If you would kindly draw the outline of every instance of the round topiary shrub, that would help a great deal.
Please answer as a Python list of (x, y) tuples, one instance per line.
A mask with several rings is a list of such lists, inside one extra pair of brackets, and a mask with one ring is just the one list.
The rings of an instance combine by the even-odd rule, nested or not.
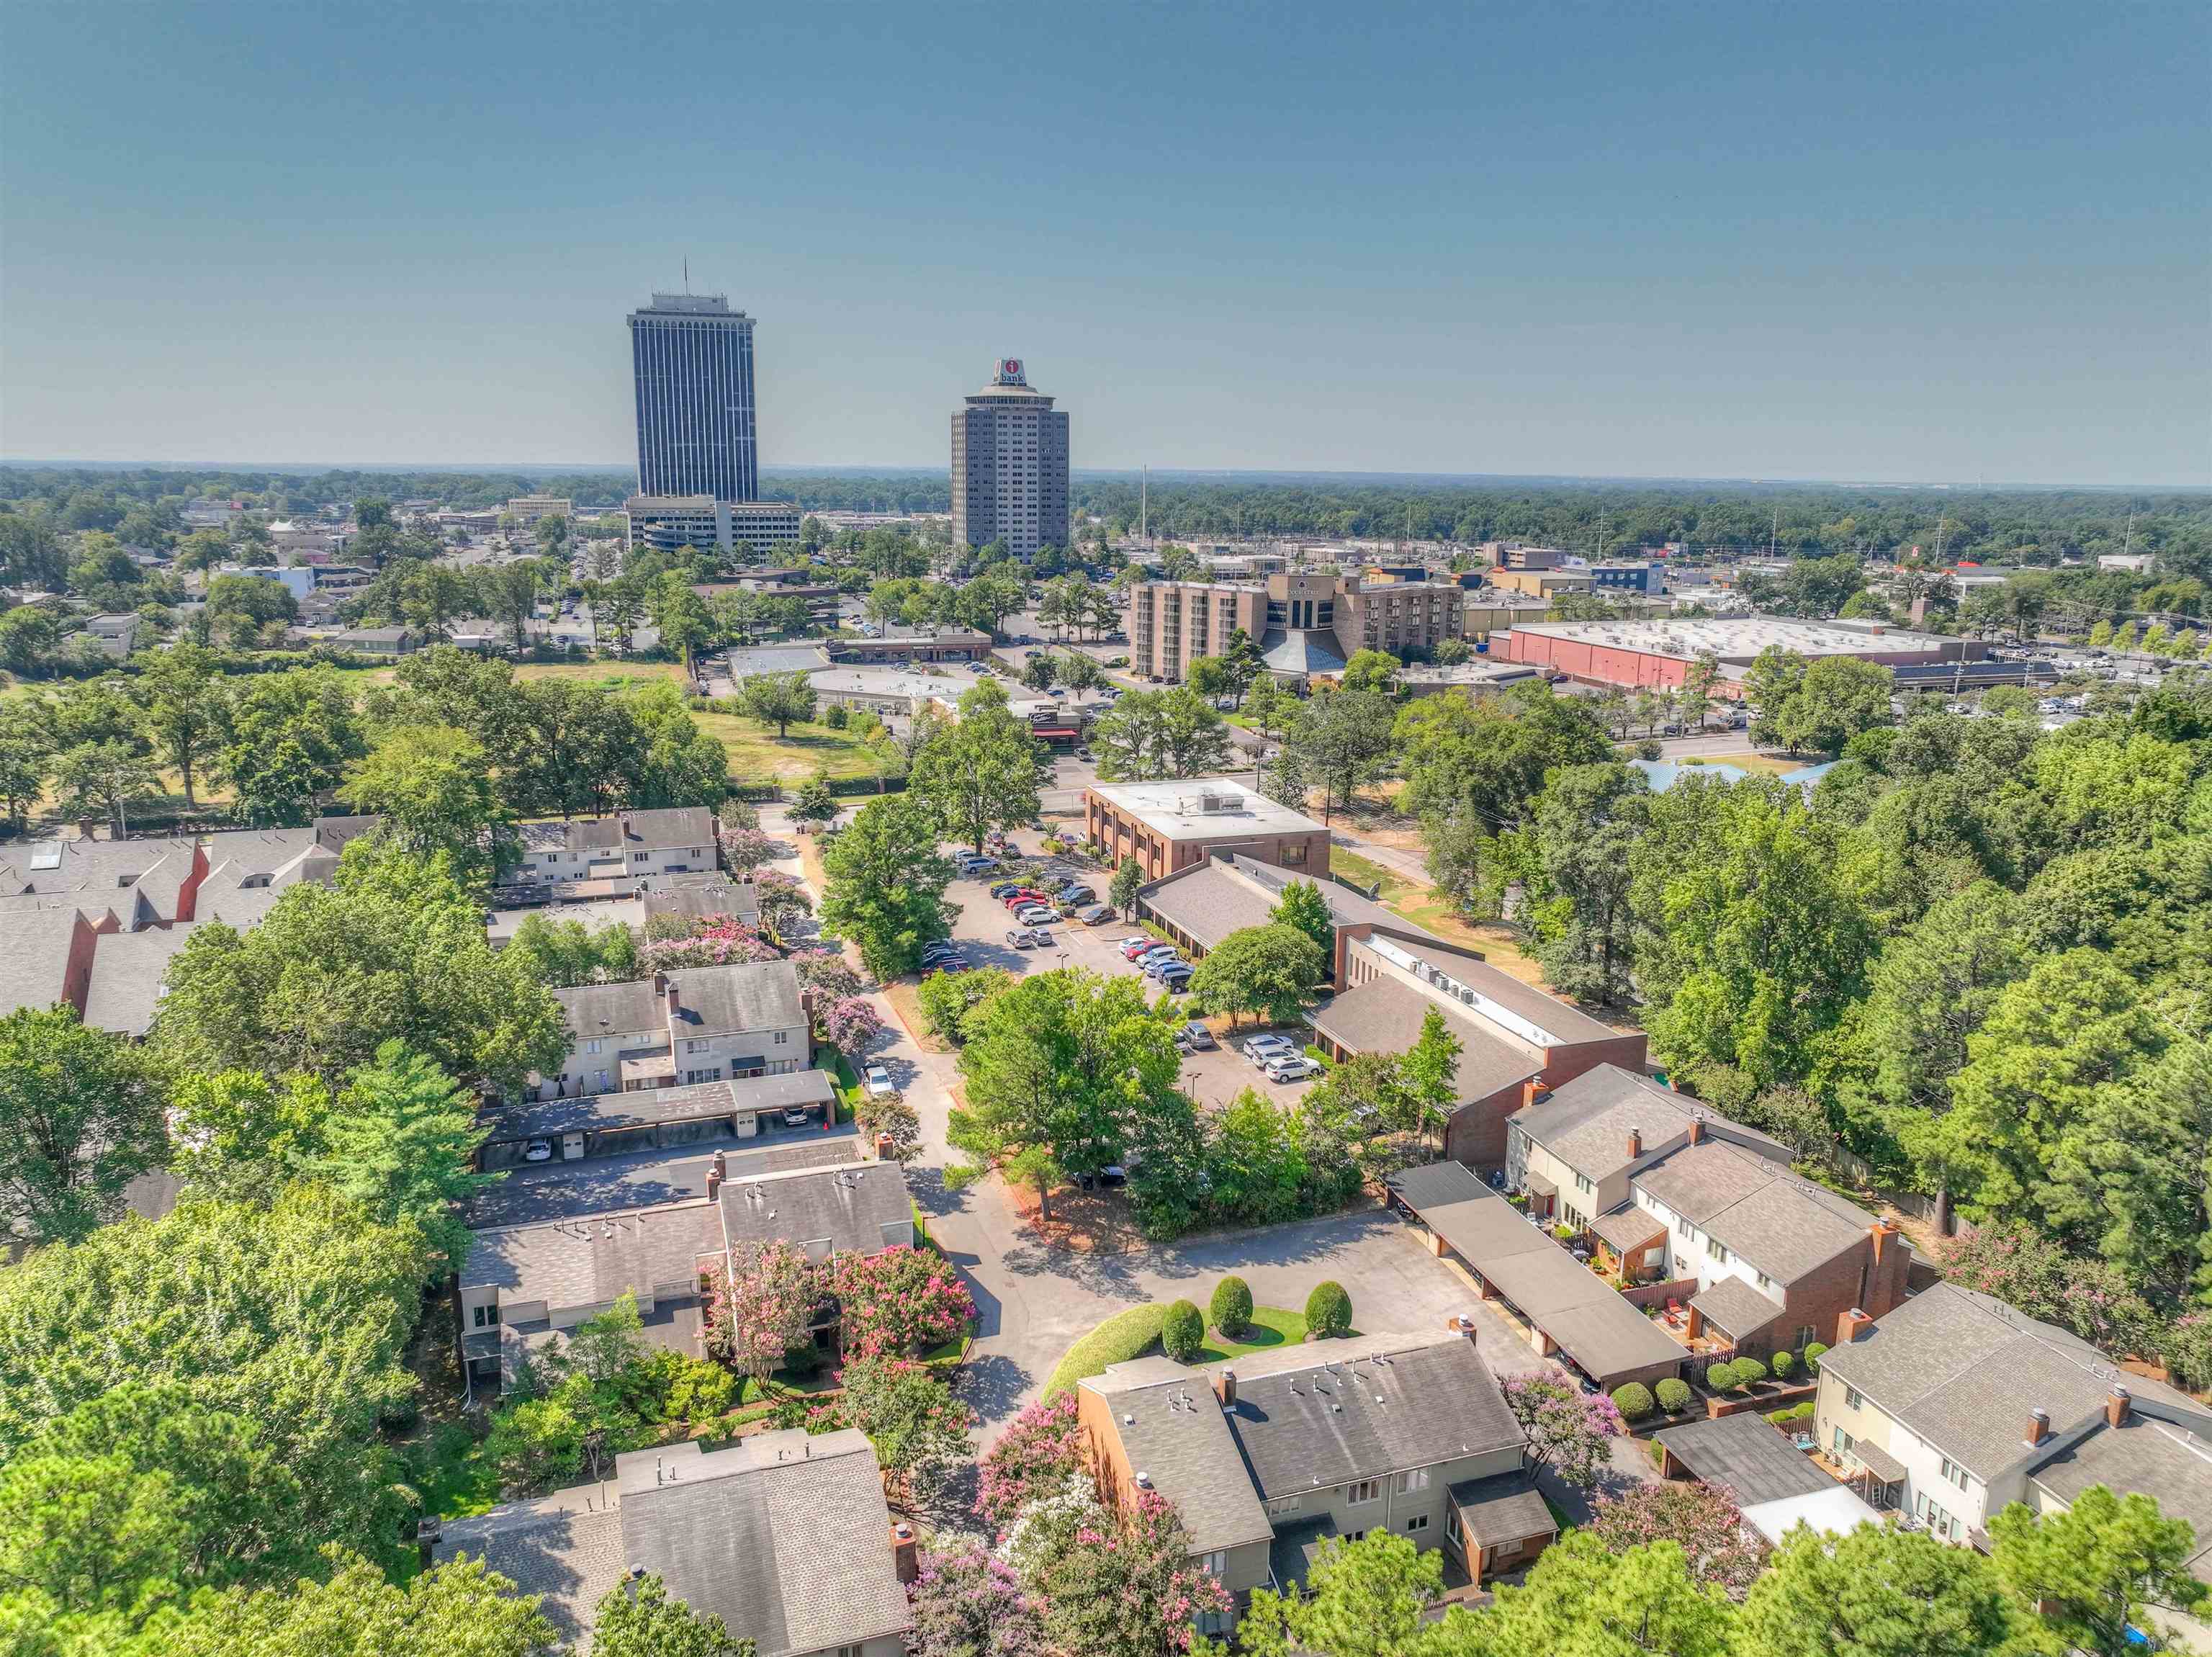
[(1640, 1383), (1629, 1382), (1615, 1389), (1611, 1395), (1612, 1400), (1624, 1419), (1631, 1422), (1641, 1420), (1651, 1414), (1654, 1408), (1654, 1398), (1650, 1390)]
[(1304, 1310), (1309, 1333), (1322, 1338), (1340, 1337), (1348, 1333), (1352, 1325), (1352, 1307), (1350, 1297), (1341, 1285), (1333, 1281), (1325, 1281), (1314, 1287)]
[(1250, 1325), (1254, 1307), (1253, 1296), (1248, 1284), (1241, 1277), (1226, 1276), (1218, 1282), (1211, 1297), (1209, 1310), (1212, 1325), (1223, 1335), (1231, 1339), (1240, 1338)]
[(1762, 1382), (1768, 1378), (1766, 1365), (1755, 1357), (1741, 1356), (1733, 1362), (1738, 1385), (1747, 1386)]
[(1705, 1384), (1709, 1390), (1717, 1392), (1731, 1392), (1738, 1385), (1735, 1366), (1731, 1362), (1724, 1361), (1710, 1366), (1705, 1373)]
[(1808, 1344), (1804, 1349), (1803, 1361), (1808, 1376), (1819, 1374), (1819, 1359), (1828, 1349), (1826, 1343), (1815, 1342)]
[(1677, 1413), (1686, 1408), (1691, 1402), (1692, 1395), (1690, 1386), (1680, 1379), (1670, 1377), (1659, 1380), (1654, 1391), (1658, 1407), (1670, 1414)]
[(1771, 1374), (1778, 1380), (1788, 1380), (1794, 1374), (1797, 1366), (1797, 1360), (1793, 1353), (1782, 1351), (1775, 1354), (1771, 1361)]
[(1203, 1319), (1195, 1305), (1186, 1300), (1176, 1300), (1168, 1309), (1161, 1336), (1163, 1347), (1167, 1355), (1181, 1362), (1188, 1362), (1196, 1357), (1204, 1345), (1205, 1326)]

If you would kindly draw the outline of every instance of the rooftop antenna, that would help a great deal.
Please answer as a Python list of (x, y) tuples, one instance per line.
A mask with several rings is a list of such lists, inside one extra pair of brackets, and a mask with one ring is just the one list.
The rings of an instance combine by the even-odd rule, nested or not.
[(684, 290), (688, 296), (689, 291), (688, 263), (688, 254), (683, 260), (683, 277)]

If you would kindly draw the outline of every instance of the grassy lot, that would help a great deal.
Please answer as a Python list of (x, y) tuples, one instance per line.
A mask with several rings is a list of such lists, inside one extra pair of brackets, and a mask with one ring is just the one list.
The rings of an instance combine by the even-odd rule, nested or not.
[[(1130, 1308), (1109, 1318), (1073, 1344), (1056, 1366), (1042, 1394), (1047, 1400), (1060, 1395), (1085, 1378), (1102, 1374), (1110, 1365), (1133, 1360), (1160, 1350), (1160, 1336), (1168, 1309), (1165, 1304), (1154, 1303)], [(1226, 1340), (1214, 1331), (1194, 1361), (1202, 1365), (1247, 1354), (1304, 1343), (1307, 1331), (1303, 1313), (1278, 1307), (1255, 1307), (1252, 1324), (1242, 1343)]]
[(702, 729), (720, 740), (728, 753), (730, 775), (740, 783), (769, 779), (805, 781), (821, 772), (834, 779), (878, 777), (896, 768), (896, 758), (880, 749), (871, 749), (847, 732), (817, 724), (793, 724), (787, 736), (778, 737), (775, 728), (741, 716), (701, 711), (693, 716)]
[(1785, 775), (1820, 762), (1821, 756), (1797, 758), (1748, 752), (1683, 758), (1676, 763), (1692, 769), (1700, 764), (1732, 766), (1748, 771)]

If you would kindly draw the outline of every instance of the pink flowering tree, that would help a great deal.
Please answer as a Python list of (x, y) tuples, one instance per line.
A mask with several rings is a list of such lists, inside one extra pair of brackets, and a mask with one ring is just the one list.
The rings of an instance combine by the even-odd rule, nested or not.
[(850, 995), (836, 1002), (820, 1014), (817, 1021), (823, 1037), (849, 1054), (856, 1051), (883, 1032), (885, 1024), (873, 1004), (864, 997)]
[(907, 1588), (913, 1615), (912, 1639), (917, 1657), (1029, 1657), (1045, 1649), (1042, 1602), (1028, 1593), (1014, 1567), (971, 1546), (951, 1552), (922, 1554), (919, 1577)]
[(788, 1352), (810, 1338), (813, 1316), (823, 1294), (822, 1270), (789, 1243), (743, 1244), (732, 1252), (732, 1270), (726, 1277), (719, 1261), (708, 1272), (708, 1321), (709, 1345), (758, 1382), (763, 1380), (782, 1365)]
[(649, 972), (747, 962), (773, 961), (781, 958), (775, 948), (735, 917), (717, 915), (702, 920), (688, 937), (648, 942), (641, 952), (643, 966)]
[(802, 1002), (811, 1016), (818, 1018), (836, 1002), (861, 993), (864, 980), (840, 953), (823, 949), (799, 949), (789, 955), (800, 983)]
[(1553, 1365), (1535, 1374), (1508, 1377), (1501, 1385), (1512, 1415), (1528, 1435), (1531, 1467), (1551, 1466), (1565, 1483), (1586, 1489), (1594, 1483), (1611, 1457), (1611, 1441), (1624, 1435), (1625, 1426), (1618, 1408), (1603, 1394), (1586, 1394), (1566, 1370)]
[(2003, 1301), (2033, 1317), (2057, 1324), (2106, 1351), (2118, 1355), (2148, 1354), (2158, 1346), (2161, 1332), (2159, 1314), (2110, 1261), (2070, 1254), (2056, 1241), (2015, 1226), (1992, 1224), (1942, 1245), (1942, 1269), (1948, 1280)]
[(832, 1266), (832, 1284), (842, 1313), (842, 1346), (848, 1357), (902, 1356), (939, 1345), (957, 1337), (976, 1313), (972, 1297), (951, 1264), (932, 1251), (896, 1246), (870, 1255), (839, 1255)]
[(791, 923), (812, 913), (813, 904), (803, 884), (793, 876), (777, 870), (763, 870), (756, 876), (756, 893), (763, 923), (780, 932)]
[(723, 860), (730, 868), (744, 871), (754, 869), (784, 855), (785, 848), (773, 837), (756, 827), (733, 827), (725, 825), (720, 835)]
[(1140, 1491), (1115, 1514), (1095, 1505), (1047, 1502), (1028, 1526), (1020, 1556), (1028, 1561), (1024, 1585), (1044, 1603), (1045, 1650), (1165, 1654), (1189, 1650), (1195, 1617), (1228, 1611), (1232, 1601), (1220, 1583), (1194, 1563), (1189, 1534), (1172, 1506), (1158, 1491)]
[(1002, 1531), (1031, 1502), (1048, 1491), (1064, 1488), (1071, 1477), (1084, 1472), (1087, 1461), (1085, 1436), (1079, 1424), (1076, 1396), (1070, 1391), (1050, 1401), (1036, 1401), (1022, 1409), (981, 1463), (975, 1513)]
[(1726, 1489), (1696, 1482), (1638, 1483), (1618, 1495), (1598, 1496), (1590, 1521), (1583, 1527), (1614, 1555), (1659, 1540), (1671, 1541), (1683, 1548), (1692, 1580), (1722, 1587), (1734, 1599), (1741, 1599), (1764, 1568), (1764, 1549), (1750, 1537), (1741, 1510)]

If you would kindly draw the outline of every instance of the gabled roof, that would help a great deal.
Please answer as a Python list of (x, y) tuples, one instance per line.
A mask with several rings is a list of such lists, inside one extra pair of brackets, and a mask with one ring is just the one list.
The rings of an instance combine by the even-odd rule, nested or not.
[(6, 937), (6, 947), (0, 950), (0, 1017), (22, 1008), (46, 1009), (64, 1000), (70, 955), (81, 928), (88, 930), (100, 917), (85, 915), (73, 900), (52, 901), (29, 895), (0, 899), (0, 930)]
[(2212, 1417), (2185, 1396), (2162, 1384), (2122, 1370), (2092, 1346), (2057, 1326), (2040, 1322), (1993, 1298), (1944, 1282), (1911, 1298), (1875, 1321), (1858, 1339), (1832, 1347), (1821, 1359), (1822, 1374), (1834, 1375), (1984, 1482), (2033, 1453), (2023, 1441), (2029, 1410), (2041, 1408), (2061, 1434), (2101, 1410), (2112, 1386), (2124, 1386), (2141, 1402), (2212, 1429)]
[(1462, 1051), (1454, 1062), (1455, 1088), (1462, 1101), (1483, 1099), (1541, 1073), (1548, 1062), (1541, 1051), (1393, 980), (1377, 978), (1356, 985), (1316, 1010), (1310, 1020), (1316, 1031), (1354, 1053), (1403, 1054), (1419, 1039), (1429, 1008), (1436, 1007)]
[(2195, 1529), (2197, 1545), (2190, 1567), (2200, 1581), (2212, 1581), (2212, 1437), (2133, 1412), (2116, 1429), (2100, 1422), (2087, 1436), (2032, 1469), (2032, 1479), (2060, 1502), (2070, 1506), (2089, 1486), (2100, 1484), (2119, 1494), (2140, 1490), (2155, 1496), (2164, 1517), (2186, 1519)]
[(186, 922), (167, 929), (151, 928), (133, 933), (116, 932), (97, 937), (82, 1021), (88, 1026), (135, 1037), (146, 1035), (155, 1020), (169, 963), (185, 947), (198, 923)]
[(753, 1639), (760, 1657), (815, 1652), (901, 1632), (910, 1623), (906, 1594), (895, 1573), (888, 1508), (873, 1448), (864, 1434), (850, 1429), (817, 1436), (795, 1429), (758, 1435), (729, 1448), (705, 1454), (695, 1441), (618, 1457), (622, 1529), (628, 1563), (661, 1576), (672, 1599), (684, 1599), (698, 1613), (720, 1615), (732, 1636)]
[[(1144, 903), (1163, 920), (1183, 931), (1201, 947), (1212, 948), (1231, 932), (1267, 924), (1288, 883), (1313, 877), (1239, 855), (1216, 857), (1168, 876), (1144, 893)], [(1405, 926), (1402, 917), (1324, 878), (1315, 882), (1340, 927), (1365, 923)]]
[(1796, 1282), (1825, 1263), (1863, 1243), (1875, 1216), (1778, 1162), (1710, 1137), (1699, 1145), (1681, 1147), (1632, 1174), (1637, 1188), (1684, 1216), (1770, 1277), (1784, 1285)]
[(1689, 1305), (1735, 1337), (1739, 1343), (1757, 1334), (1783, 1312), (1784, 1307), (1739, 1277), (1724, 1277), (1692, 1298)]
[(445, 1563), (463, 1552), (514, 1582), (517, 1594), (539, 1596), (539, 1608), (563, 1641), (586, 1652), (599, 1600), (624, 1579), (625, 1565), (617, 1493), (611, 1484), (602, 1483), (571, 1488), (538, 1500), (504, 1504), (478, 1516), (442, 1521), (434, 1557)]
[(1627, 1138), (1632, 1129), (1641, 1133), (1644, 1144), (1653, 1147), (1686, 1131), (1692, 1119), (1718, 1123), (1725, 1120), (1719, 1113), (1638, 1073), (1614, 1064), (1605, 1063), (1553, 1089), (1550, 1096), (1513, 1115), (1512, 1125), (1570, 1167), (1598, 1183), (1628, 1167)]
[(1473, 1341), (1441, 1331), (1433, 1337), (1385, 1334), (1244, 1356), (1217, 1367), (1236, 1374), (1237, 1404), (1223, 1411), (1262, 1498), (1271, 1499), (1526, 1444), (1526, 1437)]
[(679, 848), (712, 848), (717, 844), (714, 815), (705, 807), (649, 809), (623, 813), (610, 817), (531, 821), (517, 825), (522, 844), (528, 850), (648, 850)]
[(1163, 1356), (1116, 1364), (1079, 1384), (1104, 1400), (1132, 1476), (1140, 1476), (1176, 1508), (1189, 1533), (1193, 1551), (1209, 1552), (1268, 1539), (1272, 1528), (1256, 1496), (1237, 1442), (1206, 1374)]

